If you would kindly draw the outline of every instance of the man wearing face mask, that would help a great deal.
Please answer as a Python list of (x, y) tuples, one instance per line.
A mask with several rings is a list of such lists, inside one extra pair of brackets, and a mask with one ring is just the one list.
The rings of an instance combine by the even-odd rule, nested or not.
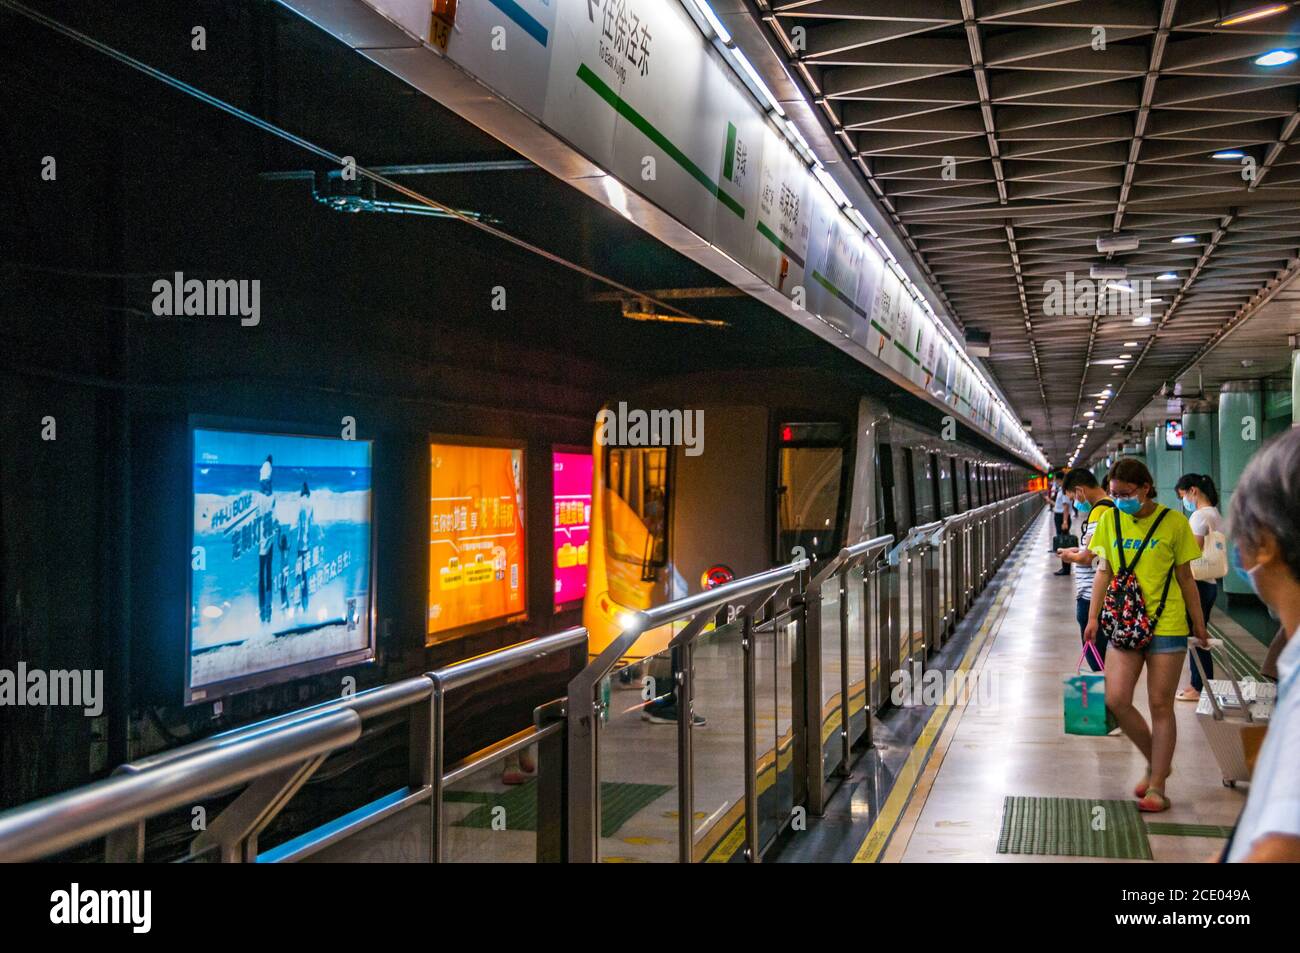
[[(1089, 547), (1098, 522), (1114, 503), (1092, 473), (1084, 467), (1070, 471), (1064, 482), (1064, 489), (1082, 520), (1080, 547), (1057, 550), (1062, 560), (1073, 565), (1076, 594), (1076, 615), (1082, 636), (1088, 624), (1091, 595), (1095, 578), (1094, 562), (1096, 557)], [(1099, 633), (1094, 644), (1095, 655), (1091, 652), (1084, 653), (1093, 672), (1102, 670), (1108, 641), (1104, 633)]]
[(1277, 660), (1278, 696), (1252, 776), (1248, 800), (1226, 852), (1229, 862), (1300, 862), (1300, 428), (1294, 428), (1264, 447), (1247, 467), (1233, 494), (1229, 521), (1236, 566), (1274, 616), (1280, 620), (1288, 639)]

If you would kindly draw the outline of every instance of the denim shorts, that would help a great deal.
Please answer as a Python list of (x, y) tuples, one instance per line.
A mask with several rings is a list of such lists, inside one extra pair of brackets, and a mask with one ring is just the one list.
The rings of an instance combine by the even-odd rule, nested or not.
[(1178, 636), (1162, 636), (1158, 635), (1153, 637), (1151, 641), (1144, 650), (1144, 654), (1148, 655), (1181, 652), (1186, 652), (1189, 644), (1189, 636), (1184, 635)]

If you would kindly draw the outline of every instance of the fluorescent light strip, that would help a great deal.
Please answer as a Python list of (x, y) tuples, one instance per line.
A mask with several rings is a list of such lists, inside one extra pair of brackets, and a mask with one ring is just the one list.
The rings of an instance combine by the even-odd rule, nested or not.
[(985, 389), (986, 395), (1003, 414), (1002, 425), (1019, 437), (1022, 450), (1030, 445), (1029, 437), (1016, 420), (1008, 426), (1010, 410), (995, 392), (991, 383), (975, 366), (960, 343), (939, 318), (932, 305), (902, 269), (897, 259), (858, 209), (852, 203), (838, 183), (818, 161), (811, 147), (744, 53), (735, 47), (733, 38), (705, 0), (682, 0), (689, 14), (705, 36), (731, 65), (766, 111), (776, 113), (774, 121), (809, 167), (814, 176), (845, 215), (877, 243), (890, 269), (905, 287), (914, 301), (918, 302), (930, 316), (958, 356)]

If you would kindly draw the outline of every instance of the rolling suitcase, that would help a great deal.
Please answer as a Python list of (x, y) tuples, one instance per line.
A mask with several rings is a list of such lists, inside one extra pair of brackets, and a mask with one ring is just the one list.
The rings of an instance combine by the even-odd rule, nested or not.
[[(1196, 711), (1196, 716), (1209, 742), (1221, 772), (1224, 786), (1235, 787), (1238, 781), (1248, 781), (1276, 698), (1276, 686), (1266, 682), (1238, 678), (1236, 670), (1223, 652), (1219, 652), (1215, 662), (1229, 674), (1227, 679), (1207, 679), (1198, 653), (1193, 651), (1190, 656), (1202, 679), (1203, 689)], [(1222, 640), (1210, 639), (1210, 648), (1222, 647)]]

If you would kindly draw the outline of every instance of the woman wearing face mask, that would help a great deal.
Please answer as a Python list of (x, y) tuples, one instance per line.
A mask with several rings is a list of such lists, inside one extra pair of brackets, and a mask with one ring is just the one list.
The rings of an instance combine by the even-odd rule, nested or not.
[[(1171, 805), (1164, 792), (1176, 742), (1174, 699), (1191, 632), (1203, 648), (1209, 644), (1191, 565), (1201, 554), (1186, 516), (1155, 503), (1154, 480), (1144, 463), (1133, 458), (1120, 458), (1106, 478), (1117, 509), (1099, 522), (1089, 548), (1102, 559), (1094, 581), (1085, 640), (1096, 641), (1100, 627), (1100, 614), (1111, 580), (1123, 565), (1133, 572), (1149, 618), (1153, 619), (1152, 639), (1140, 650), (1123, 648), (1111, 639), (1106, 668), (1106, 707), (1114, 714), (1124, 732), (1148, 761), (1147, 773), (1134, 789), (1140, 811), (1152, 812), (1166, 811)], [(1144, 667), (1147, 671), (1147, 690), (1151, 726), (1132, 702), (1134, 689)]]
[(1248, 465), (1233, 494), (1229, 524), (1240, 570), (1272, 614), (1280, 619), (1288, 639), (1278, 658), (1278, 696), (1252, 776), (1248, 799), (1227, 851), (1228, 861), (1300, 861), (1300, 428), (1294, 428), (1265, 446)]
[[(1204, 551), (1209, 533), (1223, 531), (1223, 519), (1218, 509), (1219, 497), (1213, 481), (1208, 475), (1184, 474), (1174, 488), (1181, 500), (1197, 543)], [(1200, 579), (1196, 581), (1203, 617), (1207, 624), (1218, 593), (1218, 579)], [(1177, 700), (1195, 702), (1199, 701), (1202, 685), (1200, 671), (1188, 656), (1191, 675), (1191, 685), (1177, 693)], [(1208, 650), (1194, 647), (1209, 679), (1214, 677), (1212, 656)]]

